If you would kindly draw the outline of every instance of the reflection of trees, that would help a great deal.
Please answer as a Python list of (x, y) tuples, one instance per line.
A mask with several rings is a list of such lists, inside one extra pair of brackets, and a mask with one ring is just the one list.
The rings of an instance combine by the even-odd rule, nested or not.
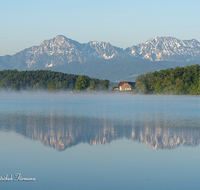
[(198, 120), (192, 122), (184, 120), (181, 118), (169, 118), (165, 116), (162, 117), (157, 115), (145, 115), (137, 120), (133, 121), (107, 119), (88, 117), (75, 117), (52, 115), (54, 116), (35, 114), (25, 114), (15, 113), (9, 114), (3, 113), (0, 117), (1, 128), (3, 125), (6, 130), (13, 130), (31, 139), (39, 139), (46, 146), (54, 147), (57, 150), (64, 150), (69, 147), (74, 146), (82, 142), (88, 143), (91, 145), (96, 145), (108, 143), (115, 139), (124, 137), (128, 139), (131, 139), (140, 143), (144, 143), (151, 148), (160, 149), (171, 149), (180, 146), (197, 146), (200, 142), (200, 128), (198, 128)]

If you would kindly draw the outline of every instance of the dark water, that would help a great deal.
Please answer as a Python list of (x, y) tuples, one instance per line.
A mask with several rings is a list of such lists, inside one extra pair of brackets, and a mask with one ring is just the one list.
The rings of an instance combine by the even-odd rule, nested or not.
[(0, 188), (5, 189), (115, 189), (199, 189), (200, 185), (200, 145), (200, 96), (143, 96), (108, 94), (53, 94), (37, 93), (33, 94), (27, 93), (12, 94), (0, 93), (0, 177), (13, 175), (20, 172), (23, 178), (36, 178), (36, 181), (0, 181)]

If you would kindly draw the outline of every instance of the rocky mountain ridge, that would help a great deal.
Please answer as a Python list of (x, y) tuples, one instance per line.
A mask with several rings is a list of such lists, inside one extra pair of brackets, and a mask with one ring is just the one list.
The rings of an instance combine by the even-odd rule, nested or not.
[(194, 39), (190, 40), (179, 40), (175, 38), (169, 37), (155, 37), (157, 38), (152, 38), (147, 41), (147, 42), (136, 45), (138, 46), (133, 46), (126, 49), (125, 52), (126, 53), (133, 57), (137, 57), (143, 59), (148, 59), (152, 61), (175, 61), (179, 62), (184, 61), (190, 61), (194, 59), (199, 59), (200, 57), (200, 42)]
[(169, 68), (182, 67), (193, 64), (200, 64), (200, 43), (196, 40), (179, 40), (175, 38), (167, 37), (159, 37), (150, 39), (145, 43), (143, 43), (124, 49), (114, 46), (109, 43), (103, 42), (92, 41), (82, 44), (78, 42), (60, 35), (52, 39), (43, 41), (39, 46), (33, 46), (13, 55), (0, 56), (0, 70), (8, 69), (27, 70), (37, 70), (39, 69), (56, 71), (80, 75), (87, 75), (92, 78), (108, 79), (113, 82), (126, 81), (134, 81), (138, 75), (151, 71)]
[(189, 61), (197, 59), (200, 59), (200, 42), (194, 39), (192, 40), (179, 40), (175, 38), (169, 37), (158, 37), (150, 39), (144, 43), (139, 44), (135, 46), (129, 47), (124, 50), (121, 48), (113, 46), (109, 43), (103, 42), (91, 41), (87, 43), (82, 44), (78, 42), (65, 37), (66, 36), (59, 35), (52, 39), (43, 41), (39, 46), (33, 46), (22, 51), (12, 56), (14, 60), (15, 59), (19, 59), (26, 64), (28, 68), (35, 64), (38, 60), (42, 58), (45, 67), (53, 67), (59, 65), (63, 65), (72, 62), (76, 62), (83, 63), (87, 61), (91, 58), (100, 59), (111, 59), (117, 55), (119, 56), (125, 54), (139, 60), (162, 61), (173, 61), (178, 62), (185, 61)]
[(40, 45), (41, 46), (34, 46), (24, 50), (18, 53), (19, 55), (23, 54), (27, 67), (31, 67), (34, 63), (36, 63), (38, 58), (42, 55), (46, 55), (46, 60), (45, 67), (52, 67), (57, 65), (61, 65), (72, 62), (77, 62), (75, 61), (82, 63), (86, 61), (90, 58), (98, 58), (109, 59), (111, 58), (120, 52), (123, 52), (123, 50), (119, 48), (113, 46), (109, 43), (92, 41), (87, 43), (82, 44), (76, 41), (70, 39), (60, 35), (52, 39), (43, 41)]

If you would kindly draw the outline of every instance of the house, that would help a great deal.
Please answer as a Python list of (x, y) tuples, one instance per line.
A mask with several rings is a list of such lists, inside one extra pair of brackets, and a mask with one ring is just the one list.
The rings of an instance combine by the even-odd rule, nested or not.
[(135, 88), (135, 82), (125, 81), (121, 81), (119, 84), (119, 89), (120, 91), (131, 90)]
[(117, 91), (115, 90), (119, 90), (119, 87), (115, 86), (114, 85), (113, 90)]

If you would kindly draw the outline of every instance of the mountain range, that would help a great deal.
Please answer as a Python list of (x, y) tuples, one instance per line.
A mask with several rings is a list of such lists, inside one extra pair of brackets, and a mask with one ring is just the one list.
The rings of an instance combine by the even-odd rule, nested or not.
[(152, 38), (145, 42), (125, 49), (113, 46), (109, 43), (103, 42), (92, 41), (82, 44), (78, 42), (61, 35), (59, 35), (52, 39), (43, 41), (39, 46), (33, 46), (11, 56), (10, 55), (0, 56), (0, 70), (7, 69), (30, 70), (43, 69), (47, 69), (69, 73), (78, 74), (82, 74), (97, 78), (108, 79), (111, 81), (130, 80), (134, 80), (140, 74), (161, 69), (165, 69), (171, 67), (190, 65), (195, 64), (200, 62), (200, 42), (194, 39), (190, 40), (180, 40), (170, 37), (160, 37)]

